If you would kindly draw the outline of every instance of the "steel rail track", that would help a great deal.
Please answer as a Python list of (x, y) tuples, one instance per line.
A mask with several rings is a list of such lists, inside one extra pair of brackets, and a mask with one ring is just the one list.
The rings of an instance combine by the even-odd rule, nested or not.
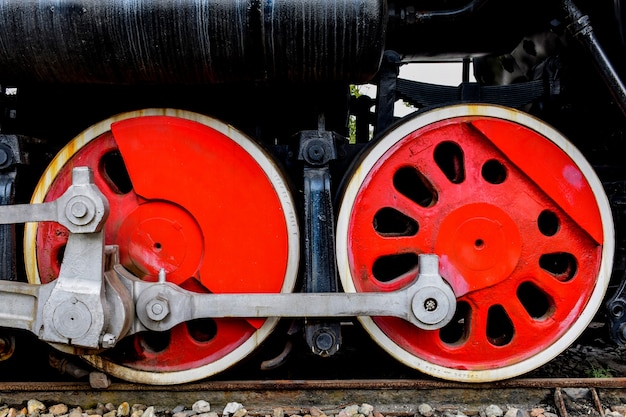
[(527, 405), (551, 403), (555, 405), (561, 417), (568, 416), (562, 401), (561, 388), (589, 388), (601, 416), (604, 404), (622, 404), (626, 396), (626, 378), (520, 378), (490, 383), (468, 384), (431, 380), (282, 380), (252, 381), (220, 381), (168, 386), (157, 386), (122, 383), (114, 383), (104, 390), (95, 390), (86, 382), (0, 382), (0, 397), (3, 404), (23, 404), (32, 399), (53, 403), (65, 403), (89, 407), (99, 403), (109, 403), (118, 404), (124, 401), (173, 408), (181, 404), (191, 404), (200, 399), (208, 400), (217, 412), (229, 402), (235, 401), (245, 405), (249, 415), (271, 415), (274, 407), (281, 406), (297, 414), (314, 405), (326, 410), (328, 414), (340, 411), (341, 407), (351, 404), (371, 403), (384, 415), (403, 416), (415, 416), (419, 405), (424, 402), (447, 404), (465, 404), (469, 406), (494, 403)]

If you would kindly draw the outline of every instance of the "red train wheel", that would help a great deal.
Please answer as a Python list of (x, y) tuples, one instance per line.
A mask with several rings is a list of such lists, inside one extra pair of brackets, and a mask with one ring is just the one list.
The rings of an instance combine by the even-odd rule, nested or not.
[(484, 381), (504, 379), (530, 371), (562, 352), (582, 333), (601, 304), (612, 269), (614, 233), (610, 208), (602, 187), (593, 170), (571, 143), (537, 119), (510, 109), (480, 105), (458, 105), (423, 113), (393, 128), (362, 156), (346, 186), (339, 212), (337, 230), (337, 256), (342, 284), (347, 292), (390, 291), (404, 287), (416, 278), (418, 253), (434, 253), (440, 256), (440, 273), (452, 287), (458, 300), (454, 320), (438, 331), (421, 330), (400, 319), (379, 317), (359, 319), (369, 333), (383, 348), (405, 364), (435, 376), (458, 381)]
[[(293, 288), (297, 271), (299, 239), (294, 206), (282, 175), (265, 152), (252, 141), (231, 127), (208, 117), (181, 111), (153, 109), (119, 115), (90, 128), (69, 143), (57, 156), (45, 172), (32, 199), (33, 203), (54, 200), (66, 190), (73, 166), (93, 167), (96, 183), (110, 202), (110, 215), (105, 226), (105, 243), (118, 245), (121, 264), (143, 280), (156, 280), (161, 268), (167, 273), (167, 280), (192, 291), (218, 293), (259, 292), (290, 292)], [(215, 319), (184, 323), (167, 332), (139, 334), (123, 340), (116, 348), (99, 356), (84, 356), (95, 366), (121, 378), (141, 383), (164, 384), (188, 382), (212, 375), (239, 361), (263, 341), (276, 324), (276, 320)], [(46, 283), (57, 278), (68, 231), (54, 222), (28, 226), (26, 232), (26, 263), (30, 282)]]

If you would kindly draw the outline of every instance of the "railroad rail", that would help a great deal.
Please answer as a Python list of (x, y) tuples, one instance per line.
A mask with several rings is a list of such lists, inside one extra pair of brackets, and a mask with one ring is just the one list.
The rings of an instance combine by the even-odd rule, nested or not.
[(119, 404), (130, 399), (136, 403), (156, 405), (171, 409), (182, 404), (192, 404), (201, 398), (214, 405), (213, 410), (221, 413), (220, 407), (232, 401), (244, 404), (250, 416), (260, 416), (271, 415), (274, 408), (281, 405), (288, 414), (305, 414), (312, 405), (324, 410), (327, 415), (336, 414), (348, 404), (371, 403), (382, 414), (388, 416), (418, 416), (418, 406), (423, 403), (439, 404), (449, 408), (474, 408), (486, 404), (501, 404), (522, 406), (552, 404), (561, 417), (569, 416), (561, 391), (570, 388), (587, 388), (598, 415), (604, 415), (604, 410), (612, 406), (621, 405), (626, 395), (626, 377), (611, 378), (520, 378), (490, 383), (470, 384), (423, 379), (395, 380), (378, 379), (372, 380), (309, 380), (219, 381), (167, 386), (159, 386), (125, 383), (113, 383), (106, 389), (93, 389), (88, 382), (39, 382), (0, 383), (1, 402), (7, 404), (24, 404), (32, 398), (52, 404), (61, 402), (88, 407), (100, 403)]

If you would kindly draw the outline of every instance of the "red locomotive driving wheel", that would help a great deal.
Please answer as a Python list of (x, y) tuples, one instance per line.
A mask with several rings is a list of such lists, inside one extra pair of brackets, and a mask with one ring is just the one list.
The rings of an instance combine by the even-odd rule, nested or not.
[(360, 318), (367, 331), (389, 353), (407, 365), (437, 377), (462, 381), (491, 381), (516, 376), (544, 364), (569, 346), (585, 329), (602, 302), (611, 272), (614, 242), (610, 204), (594, 171), (572, 144), (539, 120), (512, 109), (483, 105), (458, 105), (425, 112), (394, 127), (363, 155), (346, 185), (338, 217), (337, 246), (339, 269), (344, 290), (351, 292), (390, 291), (405, 287), (417, 278), (418, 254), (431, 252), (440, 256), (439, 272), (452, 288), (457, 300), (455, 316), (449, 324), (438, 330), (421, 330), (402, 320), (384, 317)]
[[(43, 175), (32, 199), (33, 203), (55, 200), (70, 184), (72, 166), (88, 166), (93, 169), (96, 183), (109, 202), (110, 213), (105, 226), (105, 242), (119, 246), (120, 264), (142, 280), (156, 280), (160, 271), (165, 272), (167, 280), (191, 291), (217, 293), (291, 292), (296, 278), (299, 253), (299, 235), (293, 201), (281, 173), (266, 153), (251, 140), (233, 128), (214, 119), (194, 113), (164, 109), (150, 109), (116, 116), (90, 128), (70, 142), (56, 157)], [(84, 357), (95, 366), (121, 378), (141, 383), (168, 384), (197, 380), (221, 371), (242, 359), (264, 340), (276, 324), (277, 319), (214, 319), (184, 323), (165, 333), (145, 332), (123, 339), (115, 348), (100, 355)], [(61, 225), (51, 223), (29, 224), (26, 231), (26, 262), (30, 282), (47, 283), (57, 278), (68, 233)]]

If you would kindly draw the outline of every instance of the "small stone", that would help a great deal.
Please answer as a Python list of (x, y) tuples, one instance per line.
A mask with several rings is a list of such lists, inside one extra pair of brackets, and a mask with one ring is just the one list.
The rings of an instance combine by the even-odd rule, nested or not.
[(155, 413), (153, 405), (145, 409), (142, 415), (142, 417), (155, 417)]
[(136, 411), (132, 411), (131, 416), (132, 417), (142, 417), (143, 413), (143, 411), (141, 410), (134, 410)]
[(543, 412), (544, 417), (560, 417), (557, 414), (545, 411), (544, 414)]
[(185, 408), (183, 405), (179, 405), (177, 406), (171, 410), (171, 413), (174, 414), (181, 412), (183, 412)]
[(130, 406), (128, 402), (123, 402), (118, 406), (117, 411), (117, 416), (120, 417), (126, 417), (130, 415)]
[(314, 406), (310, 408), (309, 413), (311, 416), (312, 417), (319, 417), (324, 414), (322, 410), (317, 407)]
[(83, 410), (79, 407), (76, 408), (71, 410), (69, 414), (69, 417), (83, 417)]
[(496, 405), (489, 405), (485, 410), (486, 416), (489, 417), (502, 417), (504, 414), (503, 410), (498, 406)]
[(173, 417), (188, 417), (187, 413), (184, 411), (178, 411), (180, 412), (173, 413), (172, 416)]
[(543, 414), (546, 411), (542, 408), (533, 408), (530, 412), (530, 416), (533, 417), (538, 417), (538, 416)]
[(431, 417), (433, 414), (433, 409), (429, 404), (423, 403), (418, 406), (418, 411), (421, 416), (426, 417)]
[(32, 414), (36, 412), (39, 413), (43, 411), (46, 409), (45, 405), (41, 402), (37, 400), (31, 399), (32, 400), (28, 400), (27, 405), (28, 415)]
[(209, 412), (207, 413), (203, 413), (198, 415), (197, 417), (219, 417), (218, 413), (214, 412)]
[(9, 411), (9, 409), (7, 408), (2, 408), (4, 409), (0, 410), (0, 417), (6, 417), (8, 415)]
[(358, 409), (358, 413), (363, 415), (365, 416), (371, 416), (374, 410), (374, 406), (366, 403), (363, 403)]
[(239, 403), (235, 402), (230, 402), (224, 407), (223, 414), (225, 416), (226, 416), (234, 414), (238, 410), (243, 408), (243, 405)]
[(112, 403), (108, 403), (104, 405), (104, 409), (107, 411), (116, 411), (117, 407), (113, 404)]
[(67, 414), (68, 410), (67, 405), (63, 404), (54, 404), (56, 405), (51, 405), (48, 411), (50, 414), (54, 414), (55, 416), (59, 416), (63, 414)]
[(10, 408), (7, 414), (7, 417), (17, 417), (18, 415), (18, 411), (14, 408)]
[(359, 406), (355, 404), (343, 408), (338, 415), (338, 417), (351, 417), (357, 415), (359, 411)]
[(624, 405), (617, 405), (615, 406), (611, 406), (611, 411), (619, 412), (620, 414), (625, 415), (626, 415), (626, 406)]
[(117, 417), (117, 411), (115, 410), (111, 411), (110, 411), (104, 414), (103, 417)]
[(273, 409), (273, 417), (284, 417), (284, 409), (280, 407), (278, 407)]
[(207, 413), (211, 411), (210, 403), (204, 400), (199, 400), (194, 403), (192, 407), (192, 410), (198, 413)]
[(245, 408), (241, 408), (236, 411), (235, 412), (232, 417), (243, 417), (247, 415), (247, 411)]
[(505, 414), (505, 417), (527, 417), (527, 415), (523, 410), (516, 408), (512, 408), (514, 407), (510, 408), (509, 408)]

